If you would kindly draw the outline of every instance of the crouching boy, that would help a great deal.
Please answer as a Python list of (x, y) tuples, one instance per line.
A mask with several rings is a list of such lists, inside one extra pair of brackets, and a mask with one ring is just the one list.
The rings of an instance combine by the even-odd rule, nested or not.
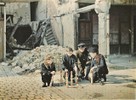
[(89, 48), (89, 53), (92, 58), (91, 64), (91, 68), (90, 71), (92, 75), (93, 81), (94, 82), (98, 81), (98, 82), (102, 83), (101, 79), (103, 78), (106, 83), (106, 74), (108, 74), (108, 71), (106, 63), (104, 56), (98, 53), (98, 49), (94, 47), (90, 47), (92, 48)]
[[(66, 49), (66, 53), (63, 57), (62, 60), (63, 68), (62, 68), (64, 71), (64, 76), (63, 76), (65, 80), (66, 78), (66, 72), (68, 75), (68, 81), (71, 81), (71, 71), (72, 73), (73, 79), (75, 76), (75, 67), (78, 67), (76, 65), (77, 61), (76, 57), (73, 53), (73, 49), (69, 47), (67, 48)], [(73, 82), (75, 82), (74, 79)]]
[(51, 55), (47, 55), (44, 60), (44, 61), (41, 65), (41, 74), (42, 82), (44, 83), (42, 87), (46, 87), (52, 85), (52, 81), (51, 83), (53, 75), (55, 75), (56, 69), (55, 68), (55, 64), (53, 62), (53, 57)]

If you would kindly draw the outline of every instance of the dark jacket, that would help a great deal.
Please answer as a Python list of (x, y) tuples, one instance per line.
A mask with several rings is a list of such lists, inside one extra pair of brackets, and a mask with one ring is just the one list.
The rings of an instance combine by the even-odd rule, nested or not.
[(72, 54), (73, 55), (69, 56), (66, 54), (62, 57), (62, 59), (63, 69), (62, 67), (63, 70), (68, 69), (68, 71), (73, 71), (74, 66), (77, 62), (76, 56)]
[(97, 66), (98, 68), (99, 69), (100, 69), (102, 73), (107, 74), (108, 74), (108, 71), (106, 62), (104, 56), (100, 54), (99, 54), (93, 59), (92, 59), (91, 63), (91, 67)]
[(80, 61), (82, 67), (85, 67), (86, 65), (86, 63), (88, 59), (88, 53), (89, 53), (86, 48), (85, 50), (82, 54), (80, 51), (77, 51), (76, 55), (78, 60)]
[(52, 70), (53, 71), (56, 71), (55, 64), (53, 63), (52, 62), (51, 66), (47, 66), (43, 63), (42, 62), (41, 69), (41, 74), (47, 75), (51, 75)]
[(92, 59), (90, 55), (88, 55), (87, 59), (86, 66), (91, 66)]

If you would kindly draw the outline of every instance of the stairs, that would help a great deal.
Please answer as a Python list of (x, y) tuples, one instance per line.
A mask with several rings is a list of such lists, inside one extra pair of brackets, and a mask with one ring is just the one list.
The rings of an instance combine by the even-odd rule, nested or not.
[[(55, 34), (51, 25), (50, 19), (48, 19), (40, 21), (37, 29), (35, 33), (30, 35), (30, 37), (25, 41), (23, 45), (25, 45), (27, 47), (31, 48), (35, 48), (37, 46), (45, 44), (48, 45), (59, 45), (59, 44), (56, 34)], [(46, 43), (44, 43), (44, 41), (45, 39)]]
[(53, 31), (50, 20), (47, 20), (50, 22), (46, 23), (49, 25), (46, 25), (46, 27), (44, 37), (47, 42), (48, 45), (59, 45), (59, 43), (57, 38), (54, 32)]

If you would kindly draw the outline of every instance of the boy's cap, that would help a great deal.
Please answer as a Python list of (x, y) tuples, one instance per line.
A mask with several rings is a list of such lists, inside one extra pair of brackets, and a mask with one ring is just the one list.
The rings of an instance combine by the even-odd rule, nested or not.
[(78, 47), (81, 46), (85, 46), (85, 43), (80, 43), (79, 42)]
[(95, 47), (91, 47), (87, 50), (90, 52), (94, 53), (98, 53), (98, 49)]

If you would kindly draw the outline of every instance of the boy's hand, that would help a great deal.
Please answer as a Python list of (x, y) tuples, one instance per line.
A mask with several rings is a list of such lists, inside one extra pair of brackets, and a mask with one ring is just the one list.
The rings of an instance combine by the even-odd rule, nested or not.
[(96, 67), (97, 69), (97, 66), (95, 66), (91, 68), (91, 72), (93, 72)]
[(68, 69), (65, 69), (65, 72), (68, 72)]
[(52, 71), (51, 74), (54, 75), (55, 75), (55, 71)]

